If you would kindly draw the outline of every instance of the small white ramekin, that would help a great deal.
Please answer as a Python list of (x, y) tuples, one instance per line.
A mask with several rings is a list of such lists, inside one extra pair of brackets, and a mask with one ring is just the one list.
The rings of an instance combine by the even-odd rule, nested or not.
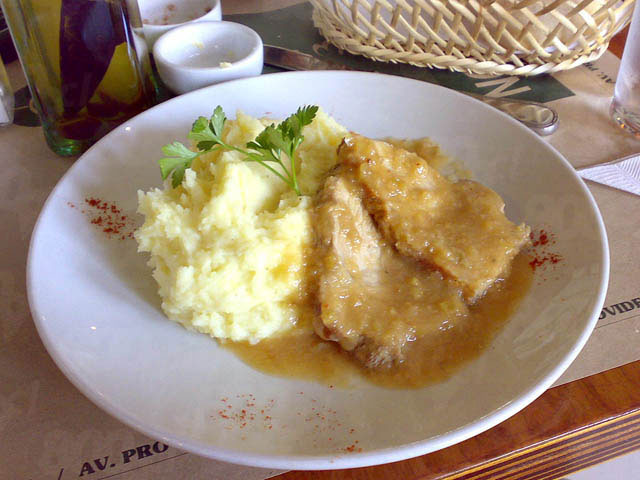
[(150, 51), (159, 37), (165, 33), (177, 27), (191, 23), (205, 21), (218, 21), (222, 19), (221, 0), (138, 0), (138, 3), (143, 24), (143, 32)]
[(259, 35), (249, 27), (236, 23), (224, 21), (191, 23), (172, 30), (162, 35), (154, 45), (153, 54), (160, 77), (169, 89), (178, 94), (184, 93), (210, 85), (234, 79), (259, 75), (263, 67), (263, 44)]

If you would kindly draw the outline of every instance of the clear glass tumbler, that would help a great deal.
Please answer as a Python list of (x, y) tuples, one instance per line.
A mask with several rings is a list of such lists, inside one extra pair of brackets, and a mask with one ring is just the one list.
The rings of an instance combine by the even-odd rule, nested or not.
[(637, 3), (634, 10), (630, 27), (615, 86), (614, 96), (610, 108), (611, 116), (618, 125), (636, 136), (640, 136), (640, 8)]
[(137, 0), (1, 0), (4, 15), (9, 26), (37, 110), (41, 119), (45, 137), (51, 149), (61, 155), (75, 155), (81, 153), (112, 129), (129, 118), (157, 103), (158, 87), (152, 73), (148, 51), (144, 38)]

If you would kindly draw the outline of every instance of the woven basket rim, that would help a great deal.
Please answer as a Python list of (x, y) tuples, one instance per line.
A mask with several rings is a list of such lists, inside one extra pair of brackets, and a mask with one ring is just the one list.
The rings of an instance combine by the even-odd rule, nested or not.
[[(607, 50), (611, 37), (629, 23), (635, 0), (588, 0), (577, 3), (570, 0), (428, 0), (311, 0), (313, 7), (313, 23), (327, 40), (339, 49), (378, 61), (409, 64), (421, 67), (441, 68), (472, 73), (527, 76), (559, 72), (596, 60)], [(522, 30), (515, 30), (522, 19), (530, 20)], [(541, 22), (544, 14), (557, 23)], [(545, 7), (534, 12), (529, 8), (533, 6)], [(594, 6), (591, 12), (584, 8)], [(560, 11), (570, 8), (566, 14)]]

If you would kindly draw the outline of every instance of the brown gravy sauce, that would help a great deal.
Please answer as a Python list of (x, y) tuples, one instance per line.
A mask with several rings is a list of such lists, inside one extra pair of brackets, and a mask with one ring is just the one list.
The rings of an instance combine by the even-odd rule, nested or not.
[[(266, 339), (254, 345), (244, 342), (225, 342), (220, 344), (230, 350), (251, 367), (268, 374), (284, 377), (315, 381), (329, 385), (347, 387), (355, 380), (364, 378), (374, 384), (390, 388), (417, 388), (441, 381), (449, 377), (468, 362), (479, 356), (509, 319), (532, 284), (533, 271), (529, 263), (532, 259), (525, 248), (513, 261), (508, 275), (488, 289), (484, 296), (469, 306), (470, 313), (450, 324), (450, 328), (441, 328), (413, 342), (408, 349), (405, 361), (399, 365), (389, 368), (372, 369), (364, 367), (350, 352), (346, 352), (335, 342), (325, 341), (316, 335), (313, 328), (314, 306), (304, 291), (309, 285), (302, 287), (300, 297), (308, 300), (300, 305), (301, 313), (297, 325), (289, 331), (279, 336)], [(388, 142), (417, 154), (438, 170), (450, 170), (449, 175), (465, 178), (471, 174), (443, 154), (437, 144), (426, 138), (415, 140), (384, 139)]]
[(264, 340), (254, 346), (243, 342), (221, 344), (233, 352), (246, 363), (256, 369), (272, 375), (315, 381), (329, 385), (346, 387), (356, 378), (365, 378), (372, 383), (389, 388), (418, 388), (446, 379), (467, 363), (481, 354), (513, 313), (531, 285), (533, 272), (529, 264), (532, 258), (525, 252), (521, 252), (513, 261), (509, 275), (503, 280), (496, 282), (483, 297), (470, 307), (470, 315), (449, 329), (441, 329), (435, 334), (424, 337), (411, 345), (406, 359), (401, 365), (387, 369), (368, 369), (360, 365), (349, 353), (342, 350), (337, 343), (322, 340), (314, 333), (312, 325), (313, 312), (311, 305), (305, 305), (300, 321), (293, 329), (280, 336)]

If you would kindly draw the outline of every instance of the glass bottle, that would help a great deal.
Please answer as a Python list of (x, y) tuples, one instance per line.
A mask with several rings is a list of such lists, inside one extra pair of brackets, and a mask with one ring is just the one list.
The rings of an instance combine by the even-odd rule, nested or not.
[(157, 103), (158, 87), (152, 73), (138, 7), (136, 0), (2, 0), (3, 12), (10, 29), (37, 110), (41, 119), (45, 137), (51, 149), (61, 155), (77, 155), (122, 122)]

